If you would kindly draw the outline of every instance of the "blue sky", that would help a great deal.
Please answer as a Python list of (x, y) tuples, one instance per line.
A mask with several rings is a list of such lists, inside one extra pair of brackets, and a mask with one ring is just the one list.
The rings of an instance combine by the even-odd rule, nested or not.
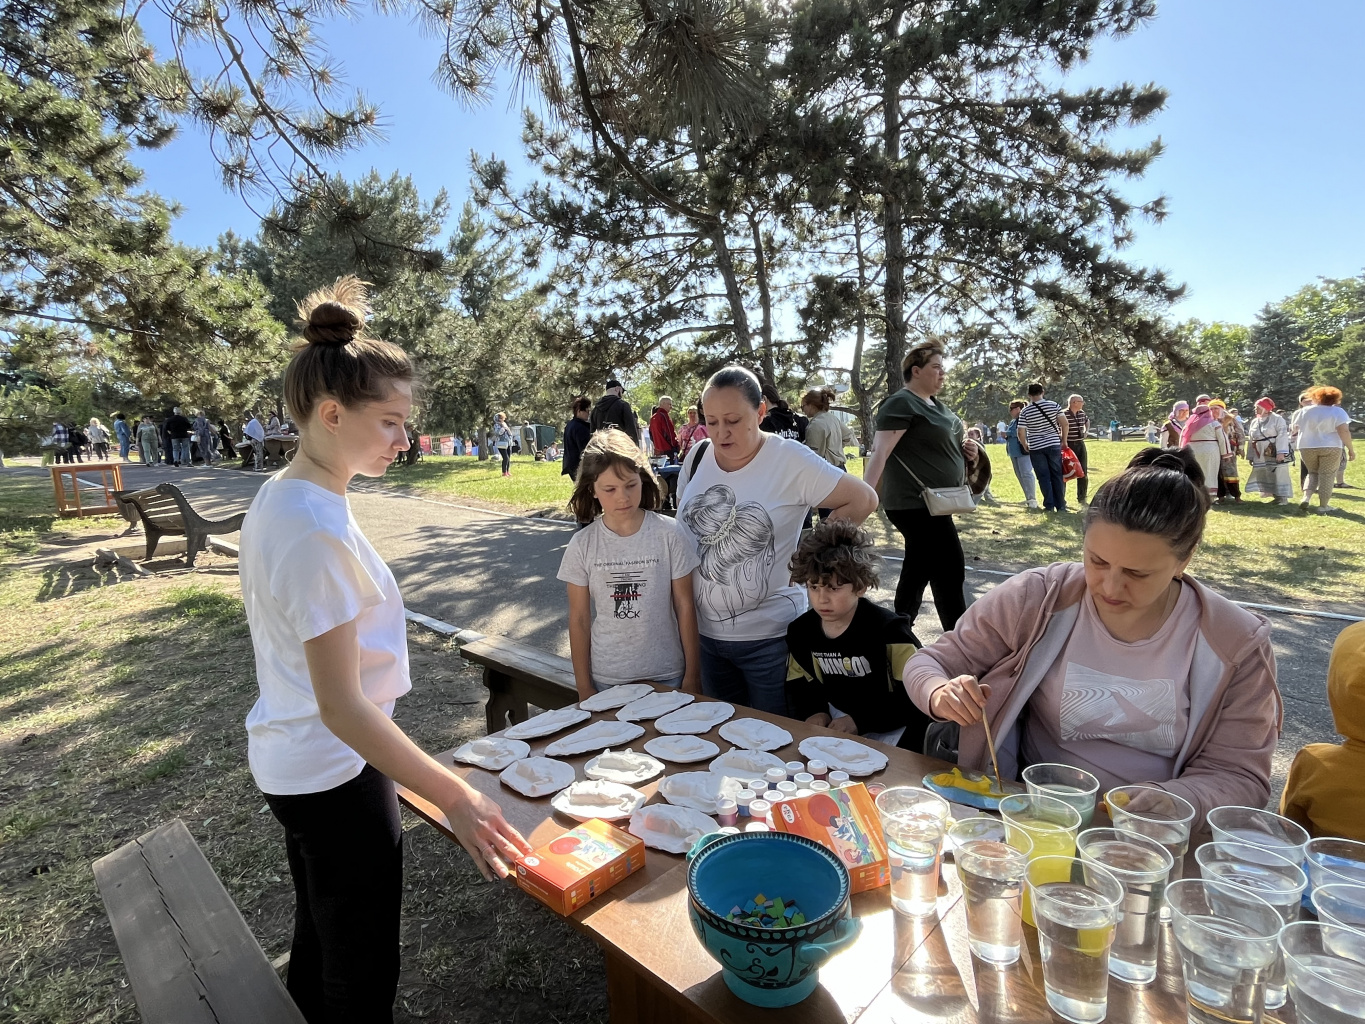
[[(1189, 286), (1188, 297), (1173, 310), (1175, 317), (1248, 322), (1265, 302), (1277, 301), (1320, 276), (1342, 277), (1365, 270), (1365, 211), (1361, 191), (1365, 141), (1361, 131), (1360, 40), (1365, 37), (1365, 1), (1311, 0), (1291, 5), (1265, 0), (1165, 0), (1155, 21), (1125, 39), (1100, 43), (1091, 62), (1072, 76), (1077, 85), (1157, 82), (1171, 93), (1167, 106), (1154, 120), (1122, 137), (1141, 144), (1160, 134), (1167, 151), (1143, 179), (1126, 188), (1135, 200), (1167, 195), (1170, 213), (1162, 225), (1141, 225), (1127, 258), (1166, 269)], [(446, 187), (457, 210), (467, 193), (470, 150), (495, 154), (526, 173), (520, 154), (520, 102), (509, 106), (507, 93), (474, 110), (465, 109), (431, 81), (439, 46), (404, 19), (368, 15), (333, 27), (326, 37), (350, 84), (361, 88), (382, 108), (386, 139), (346, 157), (336, 168), (351, 176), (370, 169), (411, 174), (424, 196)], [(190, 128), (163, 150), (138, 155), (149, 187), (184, 206), (175, 235), (190, 244), (210, 245), (224, 229), (254, 235), (257, 220), (240, 199), (224, 190), (202, 134)], [(154, 44), (164, 49), (164, 29), (153, 21), (145, 27)]]

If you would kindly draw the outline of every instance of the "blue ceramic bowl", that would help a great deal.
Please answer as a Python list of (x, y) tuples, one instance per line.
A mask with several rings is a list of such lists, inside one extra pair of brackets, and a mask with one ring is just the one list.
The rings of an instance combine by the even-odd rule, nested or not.
[[(849, 909), (850, 883), (846, 869), (828, 849), (803, 836), (774, 832), (727, 834), (714, 833), (701, 837), (688, 854), (687, 879), (690, 921), (699, 940), (723, 968), (722, 975), (729, 989), (742, 1000), (758, 1006), (781, 1007), (795, 1004), (810, 995), (818, 985), (818, 968), (828, 958), (854, 942), (862, 928)], [(802, 925), (779, 928), (760, 928), (730, 922), (726, 917), (734, 906), (743, 907), (758, 894), (795, 901), (807, 919)]]

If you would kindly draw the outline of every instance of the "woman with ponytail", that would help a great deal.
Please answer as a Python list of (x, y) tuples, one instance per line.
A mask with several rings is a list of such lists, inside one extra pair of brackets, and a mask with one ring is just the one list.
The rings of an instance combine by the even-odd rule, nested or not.
[(247, 718), (249, 760), (254, 779), (282, 827), (297, 901), (287, 988), (310, 1024), (337, 1021), (390, 1022), (399, 972), (399, 924), (402, 887), (401, 827), (394, 784), (398, 782), (439, 806), (485, 878), (506, 877), (515, 858), (531, 849), (491, 801), (423, 752), (391, 719), (395, 700), (410, 689), (404, 606), (393, 575), (359, 528), (345, 494), (353, 476), (380, 477), (409, 444), (405, 424), (413, 405), (414, 369), (406, 353), (393, 343), (365, 336), (366, 287), (348, 276), (299, 304), (302, 341), (285, 371), (285, 400), (302, 436), (293, 463), (262, 485), (242, 526), (239, 574), (255, 655), (260, 696)]
[(1030, 763), (1063, 762), (1093, 773), (1105, 789), (1144, 781), (1185, 798), (1202, 817), (1219, 804), (1263, 806), (1269, 797), (1271, 761), (1283, 715), (1267, 621), (1199, 584), (1186, 572), (1202, 536), (1210, 500), (1202, 471), (1192, 452), (1140, 451), (1125, 470), (1100, 487), (1086, 512), (1082, 563), (1056, 563), (1015, 575), (974, 602), (952, 630), (910, 659), (903, 676), (909, 698), (934, 719), (960, 725), (958, 761), (964, 768), (990, 768), (981, 714), (989, 718), (1003, 775), (1013, 779)]

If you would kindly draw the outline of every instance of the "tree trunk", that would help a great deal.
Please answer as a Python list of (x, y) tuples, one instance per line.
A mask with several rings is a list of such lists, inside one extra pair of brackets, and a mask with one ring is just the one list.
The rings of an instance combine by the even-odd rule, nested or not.
[(902, 7), (898, 4), (892, 8), (887, 25), (885, 76), (883, 99), (883, 141), (885, 168), (882, 184), (884, 250), (886, 335), (885, 369), (888, 395), (902, 387), (901, 365), (907, 346), (907, 329), (904, 317), (906, 263), (903, 226), (903, 211), (896, 192), (896, 175), (901, 156), (900, 92), (905, 79), (895, 63), (900, 59), (893, 44), (900, 33)]
[(723, 225), (718, 225), (707, 230), (705, 237), (709, 237), (714, 249), (717, 268), (721, 275), (730, 307), (738, 349), (741, 355), (753, 356), (752, 341), (746, 312), (731, 253), (729, 249)]
[(772, 316), (772, 306), (764, 244), (758, 218), (750, 211), (747, 215), (750, 226), (755, 252), (755, 272), (759, 293), (761, 313), (761, 348), (760, 357), (762, 373), (767, 381), (776, 384), (775, 359), (773, 345)]
[(850, 388), (856, 400), (861, 442), (864, 451), (870, 450), (874, 431), (870, 395), (863, 382), (862, 371), (863, 354), (866, 336), (866, 291), (867, 287), (866, 260), (862, 237), (861, 210), (854, 210), (854, 231), (858, 278), (858, 303), (855, 316), (855, 347), (853, 355), (850, 379)]

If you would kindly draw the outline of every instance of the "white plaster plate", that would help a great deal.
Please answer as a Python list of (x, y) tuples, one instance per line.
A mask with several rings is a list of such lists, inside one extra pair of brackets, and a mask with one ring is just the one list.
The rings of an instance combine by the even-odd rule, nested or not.
[(639, 785), (665, 770), (665, 765), (654, 757), (628, 749), (615, 751), (608, 749), (585, 764), (585, 773), (588, 777), (628, 785)]
[(743, 786), (739, 780), (723, 774), (709, 771), (692, 771), (673, 774), (662, 779), (658, 786), (658, 793), (671, 804), (695, 809), (709, 815), (719, 813), (718, 801), (723, 798), (734, 799)]
[(654, 688), (646, 683), (630, 683), (610, 686), (579, 702), (579, 708), (592, 712), (598, 712), (617, 709), (652, 692)]
[(549, 744), (544, 753), (553, 756), (572, 756), (599, 750), (628, 743), (645, 734), (645, 728), (636, 724), (607, 719), (596, 721), (581, 729)]
[(543, 713), (507, 729), (501, 734), (510, 739), (530, 739), (551, 735), (591, 718), (591, 713), (572, 706), (568, 706)]
[(865, 744), (846, 738), (830, 736), (811, 736), (801, 741), (798, 748), (804, 758), (822, 760), (831, 768), (842, 770), (853, 776), (865, 776), (885, 768), (888, 762), (887, 755)]
[(685, 854), (701, 836), (718, 830), (718, 823), (712, 818), (695, 809), (667, 804), (649, 804), (639, 809), (632, 815), (628, 830), (634, 835), (642, 839), (648, 847), (674, 854)]
[(693, 763), (717, 756), (719, 748), (714, 742), (692, 735), (665, 735), (652, 738), (644, 744), (644, 750), (653, 756), (676, 763)]
[(492, 771), (500, 771), (513, 762), (527, 756), (530, 750), (529, 745), (522, 741), (495, 736), (480, 738), (467, 743), (456, 750), (452, 756), (454, 760)]
[(731, 749), (713, 760), (709, 766), (710, 771), (725, 774), (761, 779), (768, 768), (785, 768), (785, 761), (773, 754), (765, 751), (736, 748)]
[(695, 698), (693, 694), (672, 690), (664, 690), (651, 693), (624, 706), (617, 713), (616, 717), (624, 722), (652, 719), (659, 717), (693, 702)]
[(730, 718), (735, 712), (734, 706), (728, 703), (719, 701), (698, 701), (659, 717), (655, 722), (654, 727), (661, 734), (703, 734)]
[(589, 780), (574, 783), (555, 795), (551, 802), (555, 810), (581, 822), (596, 818), (613, 821), (628, 817), (646, 801), (646, 795), (626, 785), (600, 780)]
[(719, 736), (741, 748), (753, 750), (775, 750), (790, 744), (793, 738), (791, 733), (769, 722), (753, 718), (742, 718), (727, 722), (719, 728)]
[(532, 798), (542, 797), (558, 792), (573, 783), (576, 774), (574, 767), (564, 762), (541, 756), (519, 759), (500, 774), (500, 781), (517, 792)]

